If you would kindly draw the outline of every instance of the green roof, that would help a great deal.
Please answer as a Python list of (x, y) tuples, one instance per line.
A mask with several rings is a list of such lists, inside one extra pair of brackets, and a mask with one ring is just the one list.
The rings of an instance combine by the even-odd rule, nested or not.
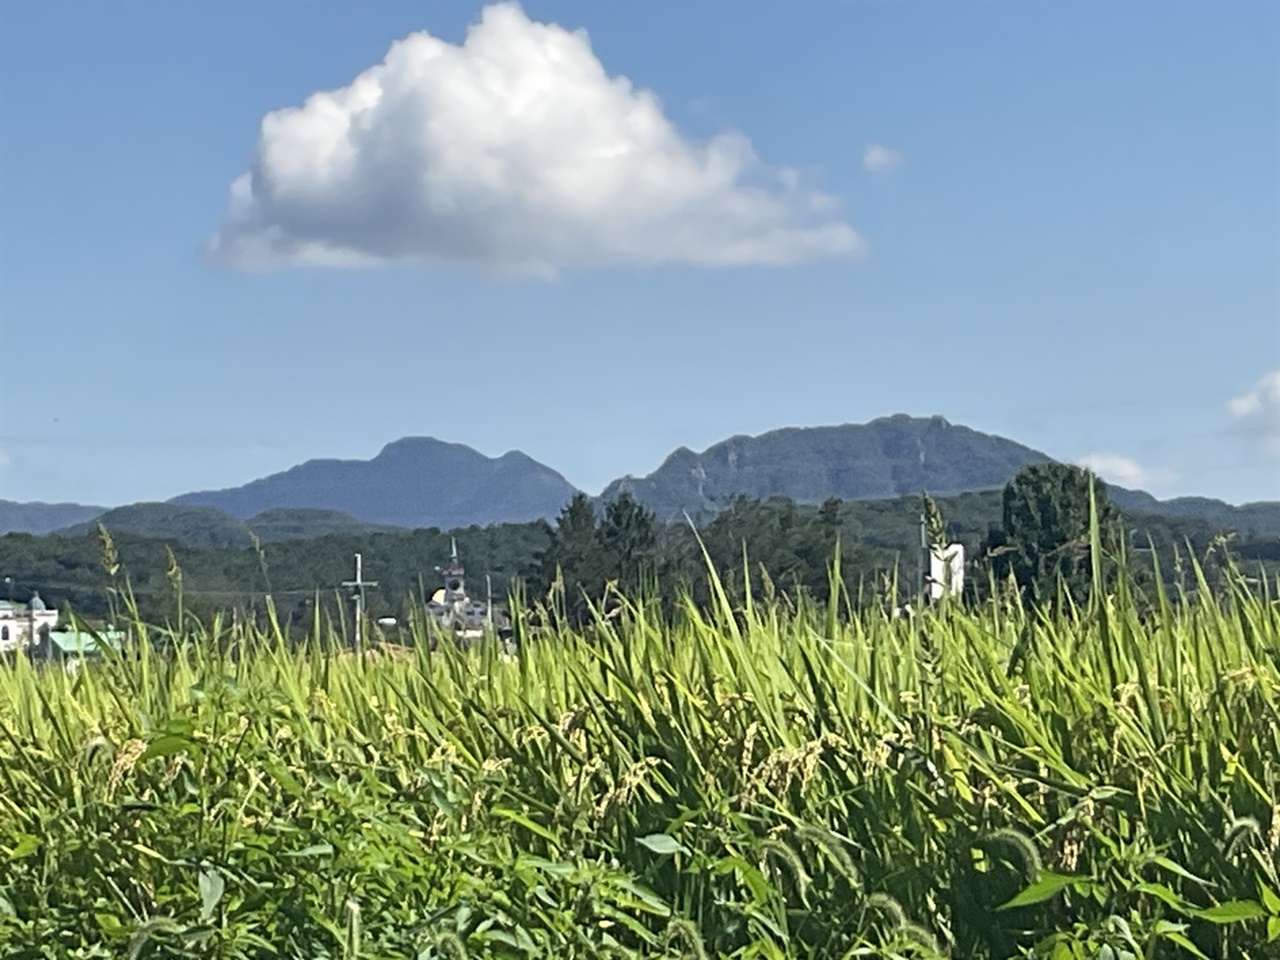
[(101, 651), (104, 645), (117, 650), (125, 636), (121, 631), (105, 630), (94, 634), (87, 631), (65, 630), (52, 630), (47, 633), (50, 644), (64, 654), (72, 654), (81, 655), (97, 653)]

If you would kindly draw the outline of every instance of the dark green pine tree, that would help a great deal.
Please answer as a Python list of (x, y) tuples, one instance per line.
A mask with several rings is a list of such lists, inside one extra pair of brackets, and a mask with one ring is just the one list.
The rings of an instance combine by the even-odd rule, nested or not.
[(636, 597), (655, 573), (657, 557), (657, 527), (654, 515), (635, 500), (630, 493), (624, 492), (615, 500), (607, 505), (603, 522), (599, 529), (600, 548), (608, 564), (607, 572), (625, 596)]
[(1060, 463), (1043, 463), (1023, 468), (1004, 488), (1002, 500), (1002, 527), (989, 535), (985, 552), (998, 581), (1012, 576), (1025, 599), (1042, 604), (1056, 601), (1060, 581), (1072, 598), (1081, 603), (1089, 595), (1092, 573), (1090, 523), (1090, 487), (1093, 483), (1104, 554), (1115, 550), (1122, 530), (1118, 512), (1107, 498), (1104, 484), (1082, 468)]
[(795, 551), (802, 562), (801, 582), (808, 594), (821, 601), (826, 601), (830, 591), (830, 566), (834, 560), (837, 547), (840, 542), (843, 523), (842, 512), (843, 501), (837, 497), (829, 497), (821, 504), (808, 523), (804, 524), (796, 539)]
[(563, 507), (551, 532), (549, 545), (540, 557), (543, 580), (550, 585), (553, 597), (562, 605), (562, 611), (572, 622), (579, 623), (586, 619), (591, 603), (599, 600), (609, 573), (609, 565), (601, 544), (596, 514), (590, 499), (585, 493), (578, 493)]

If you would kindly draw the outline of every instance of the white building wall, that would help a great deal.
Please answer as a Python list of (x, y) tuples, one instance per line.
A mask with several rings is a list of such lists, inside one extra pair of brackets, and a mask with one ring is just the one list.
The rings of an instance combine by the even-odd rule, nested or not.
[(21, 647), (25, 648), (31, 646), (43, 628), (47, 627), (51, 630), (58, 626), (59, 616), (57, 610), (31, 610), (27, 607), (0, 605), (0, 653), (11, 652)]
[(944, 595), (959, 596), (963, 590), (965, 570), (965, 558), (963, 544), (955, 543), (939, 550), (930, 551), (929, 593), (933, 600), (940, 600)]

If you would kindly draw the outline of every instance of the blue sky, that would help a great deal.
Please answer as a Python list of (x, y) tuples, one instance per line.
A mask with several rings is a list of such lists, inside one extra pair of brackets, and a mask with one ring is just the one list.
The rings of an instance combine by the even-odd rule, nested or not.
[[(313, 457), (367, 458), (401, 435), (435, 435), (495, 455), (518, 447), (594, 493), (615, 476), (651, 472), (672, 449), (785, 426), (859, 422), (900, 411), (996, 432), (1165, 497), (1192, 493), (1238, 501), (1280, 498), (1280, 7), (1275, 4), (530, 3), (485, 13), (473, 3), (7, 3), (0, 18), (0, 498), (116, 504), (241, 483)], [(314, 92), (345, 89), (364, 73), (357, 90), (303, 106)]]

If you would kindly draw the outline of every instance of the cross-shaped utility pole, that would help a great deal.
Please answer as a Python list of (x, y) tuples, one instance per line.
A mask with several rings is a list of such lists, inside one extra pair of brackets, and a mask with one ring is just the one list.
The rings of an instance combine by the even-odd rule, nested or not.
[(351, 581), (343, 581), (342, 586), (355, 588), (356, 592), (354, 597), (356, 608), (355, 616), (357, 648), (363, 649), (363, 640), (365, 601), (365, 589), (378, 586), (377, 581), (364, 581), (362, 574), (362, 557), (361, 553), (355, 553), (355, 578)]

